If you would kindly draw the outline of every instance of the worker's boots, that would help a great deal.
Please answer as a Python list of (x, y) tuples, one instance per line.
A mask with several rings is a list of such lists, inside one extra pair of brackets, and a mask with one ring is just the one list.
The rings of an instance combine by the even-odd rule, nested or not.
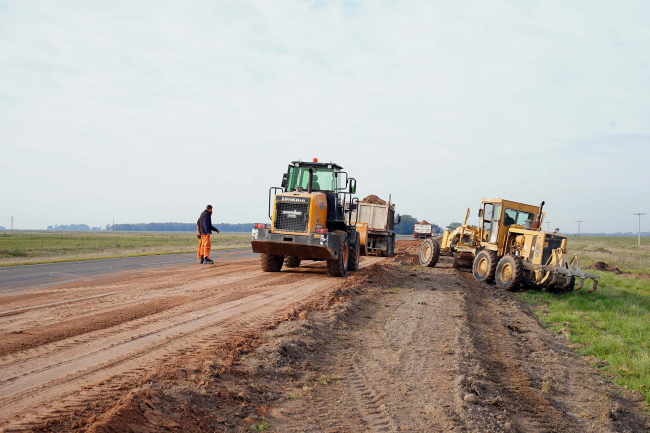
[(201, 264), (205, 263), (204, 262), (204, 258), (201, 254), (200, 258), (201, 259), (197, 261)]
[(208, 258), (204, 259), (203, 263), (206, 264), (214, 264), (213, 260), (209, 259), (211, 258)]

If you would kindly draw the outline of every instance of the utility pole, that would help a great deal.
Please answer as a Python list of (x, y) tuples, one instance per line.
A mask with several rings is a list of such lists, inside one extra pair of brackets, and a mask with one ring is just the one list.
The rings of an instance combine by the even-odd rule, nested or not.
[(645, 213), (634, 213), (633, 215), (639, 216), (638, 217), (638, 244), (640, 247), (641, 243), (640, 234), (641, 233), (640, 218), (642, 215), (645, 215)]
[(13, 231), (14, 220), (14, 216), (11, 216), (11, 231)]
[(113, 218), (112, 229), (113, 233), (115, 231), (114, 227), (115, 225), (114, 220)]
[(547, 226), (547, 231), (550, 232), (550, 224), (551, 224), (550, 222), (546, 222)]
[(578, 223), (578, 236), (580, 236), (580, 228), (581, 222), (585, 222), (582, 220), (576, 220), (578, 221), (574, 221)]

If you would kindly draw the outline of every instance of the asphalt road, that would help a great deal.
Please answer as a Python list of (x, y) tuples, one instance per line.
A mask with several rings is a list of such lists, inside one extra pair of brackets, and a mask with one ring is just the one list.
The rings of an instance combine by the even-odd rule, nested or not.
[[(189, 265), (199, 266), (196, 261), (196, 253), (131, 257), (127, 258), (109, 259), (43, 264), (5, 267), (0, 268), (0, 293), (10, 292), (28, 288), (45, 287), (57, 284), (62, 284), (92, 277), (126, 271), (159, 267), (165, 267)], [(241, 257), (250, 257), (257, 256), (249, 249), (228, 249), (224, 250), (212, 250), (211, 257), (214, 261), (222, 260), (231, 260)], [(228, 254), (228, 258), (222, 258), (223, 254)]]

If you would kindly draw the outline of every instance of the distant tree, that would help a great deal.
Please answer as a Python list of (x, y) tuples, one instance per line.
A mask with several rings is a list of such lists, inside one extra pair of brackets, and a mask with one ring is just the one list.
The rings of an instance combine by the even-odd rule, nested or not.
[[(196, 231), (196, 223), (166, 222), (168, 223), (135, 223), (115, 224), (114, 229), (116, 231), (150, 231), (179, 232), (181, 231), (195, 233)], [(254, 227), (254, 223), (240, 223), (236, 224), (224, 223), (213, 223), (213, 225), (223, 232), (250, 232)], [(113, 226), (109, 224), (105, 227), (107, 231), (113, 231)]]
[(86, 224), (71, 224), (69, 225), (59, 225), (49, 226), (48, 225), (47, 230), (71, 231), (91, 231), (90, 227)]
[(452, 230), (456, 228), (461, 226), (463, 224), (456, 222), (451, 222), (447, 227)]

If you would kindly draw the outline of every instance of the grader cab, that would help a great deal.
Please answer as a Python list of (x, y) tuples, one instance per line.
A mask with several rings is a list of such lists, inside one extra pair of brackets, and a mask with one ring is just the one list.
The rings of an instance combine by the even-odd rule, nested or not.
[(513, 290), (523, 284), (541, 286), (552, 292), (570, 292), (583, 288), (586, 279), (593, 279), (593, 285), (589, 292), (596, 290), (599, 279), (599, 275), (582, 272), (578, 255), (569, 256), (567, 252), (567, 237), (553, 232), (545, 232), (540, 229), (545, 215), (543, 211), (544, 201), (539, 207), (500, 199), (483, 199), (478, 215), (480, 219), (479, 226), (471, 226), (467, 224), (468, 208), (463, 225), (453, 230), (445, 230), (440, 249), (442, 254), (453, 255), (455, 267), (471, 267), (476, 281), (495, 282), (501, 288)]

